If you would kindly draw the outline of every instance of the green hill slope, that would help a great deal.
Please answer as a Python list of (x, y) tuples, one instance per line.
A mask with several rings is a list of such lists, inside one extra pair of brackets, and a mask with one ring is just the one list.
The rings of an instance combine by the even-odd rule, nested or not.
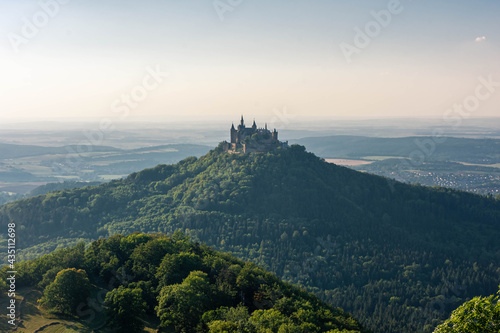
[[(244, 262), (230, 255), (217, 252), (206, 246), (189, 242), (187, 238), (177, 233), (171, 238), (161, 234), (149, 235), (136, 233), (126, 236), (116, 235), (106, 240), (95, 241), (86, 250), (83, 243), (71, 248), (59, 250), (35, 260), (17, 264), (18, 275), (16, 281), (16, 288), (32, 288), (31, 293), (43, 290), (38, 306), (29, 305), (32, 309), (28, 312), (26, 305), (22, 305), (20, 331), (27, 327), (46, 332), (46, 327), (73, 332), (115, 331), (122, 332), (141, 332), (145, 326), (149, 328), (159, 328), (161, 332), (301, 332), (346, 332), (359, 333), (365, 331), (351, 316), (322, 302), (312, 294), (279, 280), (276, 276), (249, 262)], [(3, 318), (0, 328), (4, 331), (8, 331), (7, 318)], [(8, 275), (5, 268), (0, 271), (2, 285)]]
[(342, 307), (362, 320), (365, 326), (378, 332), (431, 332), (435, 326), (468, 297), (494, 293), (500, 277), (500, 201), (447, 189), (436, 189), (402, 184), (327, 163), (306, 151), (300, 146), (293, 147), (267, 154), (234, 155), (224, 154), (219, 147), (199, 159), (188, 158), (175, 165), (161, 165), (100, 186), (53, 193), (11, 203), (0, 208), (0, 224), (15, 221), (18, 225), (18, 246), (25, 249), (24, 254), (29, 257), (52, 250), (57, 246), (133, 231), (171, 233), (180, 229), (193, 238), (260, 264), (287, 280), (303, 284), (334, 305)]

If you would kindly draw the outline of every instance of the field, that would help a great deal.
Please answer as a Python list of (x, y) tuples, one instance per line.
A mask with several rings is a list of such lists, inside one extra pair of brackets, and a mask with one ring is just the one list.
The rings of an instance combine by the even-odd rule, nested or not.
[[(154, 146), (131, 149), (124, 149), (102, 146), (91, 146), (83, 148), (76, 146), (63, 146), (59, 147), (0, 144), (0, 192), (10, 192), (20, 194), (28, 193), (37, 187), (49, 183), (67, 181), (107, 181), (123, 177), (133, 172), (165, 163), (173, 163), (190, 156), (201, 156), (209, 150), (208, 146), (184, 144)], [(79, 149), (93, 151), (77, 153)]]
[(333, 163), (338, 165), (349, 166), (356, 166), (370, 164), (374, 162), (372, 161), (361, 160), (341, 159), (325, 159), (325, 161), (329, 163)]

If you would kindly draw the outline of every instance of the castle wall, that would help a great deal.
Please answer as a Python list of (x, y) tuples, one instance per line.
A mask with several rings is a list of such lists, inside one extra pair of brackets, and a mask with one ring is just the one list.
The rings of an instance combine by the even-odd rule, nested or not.
[[(242, 117), (240, 124), (236, 130), (233, 125), (230, 130), (230, 145), (228, 142), (227, 146), (224, 146), (224, 150), (231, 153), (236, 153), (241, 152), (245, 153), (258, 152), (268, 152), (288, 145), (278, 141), (278, 132), (275, 130), (272, 132), (268, 130), (266, 125), (265, 129), (258, 129), (254, 121), (253, 127), (246, 127)], [(258, 142), (251, 142), (251, 144), (247, 144), (243, 143), (246, 137), (251, 136), (260, 132)]]

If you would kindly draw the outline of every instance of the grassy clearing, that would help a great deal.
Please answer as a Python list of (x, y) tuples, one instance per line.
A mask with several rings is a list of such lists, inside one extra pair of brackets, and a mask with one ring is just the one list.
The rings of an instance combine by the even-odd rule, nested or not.
[[(41, 296), (41, 291), (30, 289), (21, 289), (19, 292), (19, 298), (16, 304), (17, 315), (19, 319), (16, 330), (12, 330), (11, 325), (5, 323), (8, 321), (3, 317), (0, 326), (0, 331), (5, 332), (67, 332), (92, 332), (81, 323), (80, 323), (57, 318), (46, 314), (38, 308), (37, 301)], [(4, 302), (8, 302), (8, 298), (2, 299), (2, 307)]]
[[(37, 300), (41, 298), (42, 294), (40, 290), (26, 288), (19, 291), (16, 298), (16, 315), (18, 318), (16, 329), (6, 322), (9, 320), (2, 310), (0, 317), (0, 332), (14, 332), (31, 333), (35, 332), (40, 333), (90, 333), (96, 330), (103, 332), (111, 332), (111, 329), (100, 329), (106, 324), (106, 318), (103, 311), (96, 313), (94, 319), (91, 324), (84, 320), (76, 320), (64, 319), (47, 313), (39, 308)], [(156, 319), (151, 319), (146, 322), (146, 327), (142, 332), (156, 332), (158, 323)], [(0, 298), (0, 307), (4, 309), (7, 307), (10, 299), (7, 296)]]

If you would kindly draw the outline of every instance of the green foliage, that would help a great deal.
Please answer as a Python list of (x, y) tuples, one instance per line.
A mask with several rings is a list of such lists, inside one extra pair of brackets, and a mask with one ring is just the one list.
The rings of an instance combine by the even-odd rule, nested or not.
[(61, 249), (56, 252), (49, 254), (37, 259), (36, 263), (32, 261), (19, 262), (16, 266), (18, 272), (17, 274), (16, 285), (20, 287), (39, 284), (40, 287), (44, 287), (53, 282), (54, 279), (57, 273), (64, 268), (73, 268), (80, 269), (84, 268), (84, 257), (85, 243), (78, 243), (77, 245), (70, 248)]
[(157, 314), (162, 323), (161, 327), (166, 327), (174, 325), (178, 331), (184, 330), (189, 332), (194, 331), (204, 312), (208, 310), (208, 306), (211, 294), (210, 286), (207, 275), (200, 271), (191, 271), (181, 284), (168, 285), (162, 288), (158, 299), (159, 303), (157, 309)]
[(289, 319), (284, 317), (279, 311), (272, 309), (268, 310), (257, 310), (253, 312), (249, 320), (252, 326), (253, 326), (259, 331), (264, 331), (269, 330), (272, 332), (276, 332), (283, 325), (288, 323)]
[(485, 333), (496, 333), (500, 332), (500, 290), (496, 295), (492, 295), (488, 297), (475, 297), (471, 300), (466, 302), (457, 309), (453, 311), (450, 318), (436, 328), (434, 333), (474, 333), (478, 332)]
[(145, 316), (146, 303), (142, 299), (143, 290), (139, 289), (131, 289), (121, 286), (118, 288), (114, 289), (106, 294), (105, 303), (108, 308), (107, 312), (109, 319), (109, 325), (119, 332), (138, 332), (142, 330), (144, 326), (144, 322), (140, 318)]
[(38, 287), (43, 288), (45, 288), (52, 283), (55, 279), (58, 273), (63, 270), (61, 266), (57, 266), (48, 270), (43, 276), (42, 280), (38, 285)]
[[(129, 236), (117, 235), (94, 242), (85, 250), (80, 244), (73, 248), (63, 249), (32, 261), (21, 262), (18, 266), (23, 267), (22, 281), (26, 287), (42, 286), (53, 279), (45, 289), (40, 304), (56, 314), (75, 315), (75, 310), (87, 310), (86, 306), (94, 303), (82, 303), (92, 294), (101, 294), (103, 290), (109, 290), (105, 298), (107, 327), (121, 332), (138, 332), (144, 327), (145, 320), (158, 321), (160, 330), (169, 331), (175, 329), (177, 332), (224, 332), (235, 328), (235, 332), (293, 332), (298, 327), (310, 327), (302, 332), (326, 332), (331, 328), (346, 330), (349, 332), (366, 332), (350, 315), (321, 302), (316, 296), (280, 280), (274, 275), (249, 262), (244, 262), (230, 255), (218, 252), (204, 245), (190, 242), (186, 236), (177, 233), (172, 238), (162, 234), (147, 235), (136, 233)], [(45, 274), (39, 272), (57, 259), (63, 259), (56, 263), (62, 269), (54, 276), (56, 268), (47, 270)], [(68, 268), (67, 264), (79, 263), (83, 269)], [(139, 265), (137, 261), (142, 258), (149, 260), (148, 264)], [(3, 279), (7, 269), (0, 270)], [(81, 316), (87, 311), (76, 311)], [(88, 279), (85, 270), (89, 272)]]
[(96, 186), (102, 184), (102, 182), (96, 181), (89, 182), (77, 181), (63, 181), (65, 182), (53, 183), (48, 183), (44, 185), (39, 186), (32, 190), (29, 194), (29, 196), (34, 196), (44, 194), (51, 192), (63, 190), (69, 190), (71, 189), (92, 186)]
[[(299, 145), (265, 154), (226, 154), (217, 149), (198, 159), (190, 158), (173, 165), (161, 165), (100, 186), (52, 193), (0, 206), (0, 224), (16, 221), (25, 228), (19, 228), (18, 237), (24, 241), (20, 246), (27, 255), (46, 252), (55, 248), (56, 244), (86, 239), (111, 238), (90, 245), (84, 261), (86, 271), (109, 282), (118, 273), (128, 271), (139, 281), (151, 281), (155, 294), (170, 283), (181, 284), (192, 268), (206, 273), (211, 281), (215, 278), (218, 307), (228, 300), (244, 304), (252, 313), (255, 309), (270, 310), (277, 301), (276, 296), (259, 289), (267, 274), (236, 264), (224, 256), (207, 257), (200, 246), (187, 242), (177, 233), (175, 245), (160, 239), (154, 244), (142, 237), (127, 242), (115, 234), (137, 232), (172, 234), (180, 230), (193, 239), (259, 264), (285, 280), (303, 285), (326, 301), (354, 314), (369, 328), (382, 332), (430, 332), (466, 299), (495, 292), (497, 288), (500, 246), (500, 201), (449, 189), (407, 185), (326, 163)], [(23, 266), (21, 283), (40, 282), (44, 273), (60, 263), (55, 262), (36, 271), (33, 267)], [(166, 254), (172, 254), (189, 253), (188, 258), (167, 258), (163, 268), (170, 273), (165, 277), (156, 273)], [(254, 300), (255, 292), (263, 293), (262, 299)], [(350, 319), (337, 319), (348, 326)], [(179, 274), (171, 269), (184, 266)], [(115, 279), (113, 286), (124, 284)], [(305, 311), (300, 318), (307, 318)]]
[(202, 268), (202, 263), (201, 259), (198, 255), (191, 253), (186, 253), (182, 252), (179, 254), (168, 254), (164, 257), (156, 274), (156, 278), (158, 279), (160, 288), (168, 285), (181, 283), (190, 273), (192, 271), (198, 270)]
[(22, 199), (24, 196), (25, 195), (19, 194), (13, 194), (5, 192), (0, 192), (0, 205), (16, 200)]
[(78, 270), (74, 268), (68, 268), (60, 271), (56, 276), (54, 281), (45, 288), (43, 296), (40, 300), (40, 305), (46, 308), (51, 312), (59, 314), (71, 316), (76, 314), (77, 306), (87, 298), (90, 294), (90, 290), (91, 286), (85, 270)]

